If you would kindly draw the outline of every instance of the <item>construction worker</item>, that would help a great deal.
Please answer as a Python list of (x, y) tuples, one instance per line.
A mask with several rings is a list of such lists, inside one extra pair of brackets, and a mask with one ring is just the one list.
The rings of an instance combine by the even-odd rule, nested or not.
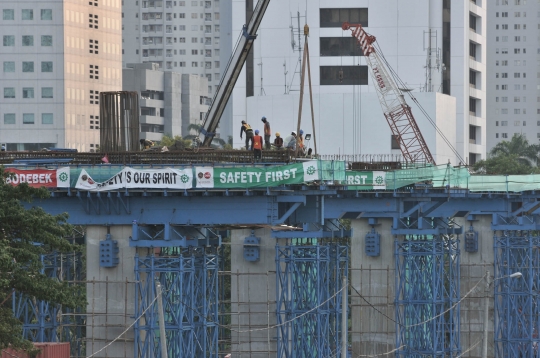
[(299, 152), (302, 153), (306, 152), (305, 151), (304, 142), (304, 136), (303, 138), (304, 131), (301, 129), (300, 128), (298, 139)]
[(259, 134), (259, 130), (255, 130), (255, 134), (253, 138), (253, 146), (254, 158), (255, 162), (261, 161), (262, 157), (263, 139)]
[(270, 137), (271, 139), (271, 131), (270, 124), (267, 120), (265, 116), (264, 115), (261, 119), (261, 120), (264, 124), (264, 138), (266, 150), (270, 150), (271, 148)]
[(297, 135), (295, 131), (292, 131), (290, 135), (284, 140), (284, 144), (287, 149), (295, 150), (296, 149)]
[(283, 147), (283, 138), (281, 137), (279, 132), (276, 132), (276, 137), (273, 144), (275, 148), (279, 150), (280, 149)]
[(140, 139), (140, 143), (143, 148), (143, 150), (149, 149), (154, 145), (153, 141), (146, 139)]
[[(246, 136), (245, 143), (246, 150), (251, 150), (253, 146), (253, 130), (249, 124), (244, 120), (242, 120), (242, 125), (240, 134), (241, 140), (244, 132), (245, 132)], [(251, 145), (249, 144), (250, 142), (251, 140)]]

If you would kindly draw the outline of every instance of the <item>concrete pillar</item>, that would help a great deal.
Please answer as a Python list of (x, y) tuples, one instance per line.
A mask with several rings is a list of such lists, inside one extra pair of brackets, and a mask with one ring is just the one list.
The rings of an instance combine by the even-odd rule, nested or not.
[[(490, 271), (492, 277), (494, 273), (494, 263), (493, 232), (491, 228), (492, 215), (476, 215), (476, 221), (472, 222), (474, 230), (478, 232), (478, 252), (474, 253), (466, 252), (464, 248), (464, 234), (460, 238), (461, 262), (460, 276), (461, 275), (460, 293), (461, 297), (467, 296), (463, 299), (460, 307), (461, 319), (461, 345), (464, 350), (476, 345), (468, 354), (471, 357), (480, 357), (482, 350), (482, 343), (477, 344), (483, 337), (484, 294), (485, 284), (483, 281), (486, 271)], [(493, 324), (494, 314), (493, 308), (494, 304), (494, 295), (493, 286), (489, 291), (490, 296), (488, 350), (488, 357), (494, 357), (494, 328)], [(466, 232), (472, 223), (461, 218), (460, 223)], [(473, 292), (466, 294), (480, 281), (481, 281)]]
[(129, 246), (129, 238), (132, 232), (132, 227), (128, 225), (110, 227), (111, 238), (118, 241), (119, 251), (119, 266), (112, 268), (104, 268), (99, 266), (99, 243), (106, 238), (107, 228), (103, 226), (88, 226), (86, 238), (87, 262), (87, 322), (86, 335), (87, 339), (86, 354), (90, 355), (100, 351), (93, 357), (124, 358), (134, 358), (134, 347), (133, 328), (123, 335), (114, 343), (105, 349), (100, 350), (120, 335), (134, 320), (134, 260), (136, 249)]
[[(375, 226), (376, 231), (381, 235), (381, 249), (379, 257), (370, 257), (365, 254), (365, 235), (372, 230), (366, 218), (351, 221), (351, 226), (353, 230), (353, 236), (351, 242), (351, 269), (350, 280), (352, 287), (351, 291), (352, 323), (352, 356), (369, 355), (376, 355), (391, 351), (395, 345), (395, 323), (384, 316), (381, 312), (393, 320), (395, 316), (394, 307), (394, 294), (395, 280), (394, 239), (391, 233), (392, 219), (378, 219), (379, 225)], [(360, 293), (372, 306), (362, 299), (359, 295)]]
[(267, 229), (255, 230), (255, 236), (260, 237), (260, 262), (250, 262), (245, 260), (243, 254), (244, 250), (243, 246), (245, 238), (251, 235), (251, 230), (233, 230), (231, 236), (231, 317), (232, 329), (231, 333), (232, 345), (232, 354), (234, 358), (249, 357), (276, 357), (276, 328), (267, 328), (276, 324), (276, 277), (275, 248), (276, 240), (271, 238), (271, 231)]

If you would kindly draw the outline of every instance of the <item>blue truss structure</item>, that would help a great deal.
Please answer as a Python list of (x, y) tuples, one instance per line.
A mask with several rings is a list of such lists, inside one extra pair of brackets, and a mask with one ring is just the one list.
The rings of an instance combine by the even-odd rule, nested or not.
[[(540, 253), (540, 237), (536, 236), (539, 232), (521, 231), (502, 231), (500, 235), (494, 235), (495, 263), (495, 281), (493, 282), (495, 294), (495, 356), (507, 358), (520, 357), (538, 357), (540, 353)], [(522, 272), (522, 278), (510, 278), (509, 275), (516, 272)]]
[(333, 357), (341, 355), (341, 318), (342, 310), (347, 308), (342, 307), (342, 294), (348, 294), (340, 289), (343, 275), (348, 276), (348, 268), (349, 254), (348, 247), (337, 243), (317, 244), (315, 241), (313, 245), (294, 245), (276, 246), (277, 298), (277, 357), (296, 358)]
[(162, 295), (167, 342), (168, 356), (173, 357), (218, 357), (218, 278), (219, 262), (216, 248), (172, 248), (167, 251), (166, 256), (150, 256), (142, 257), (136, 256), (135, 261), (136, 290), (135, 307), (135, 317), (141, 317), (134, 326), (135, 334), (135, 356), (142, 358), (161, 357), (158, 314), (155, 283), (158, 279), (162, 287)]
[[(23, 337), (33, 342), (70, 342), (71, 354), (75, 356), (84, 355), (85, 328), (85, 314), (82, 307), (74, 310), (44, 301), (38, 300), (30, 296), (14, 293), (12, 307), (15, 317), (22, 321)], [(61, 281), (65, 281), (71, 284), (80, 284), (84, 279), (84, 268), (80, 253), (69, 253), (69, 254), (53, 252), (53, 253), (41, 255), (42, 273), (48, 277)]]
[(396, 280), (395, 305), (396, 309), (396, 345), (399, 349), (396, 353), (396, 357), (418, 358), (423, 357), (456, 357), (461, 353), (460, 338), (460, 317), (459, 313), (460, 285), (459, 262), (460, 255), (459, 246), (459, 240), (453, 235), (438, 235), (431, 238), (424, 236), (411, 236), (395, 240)]

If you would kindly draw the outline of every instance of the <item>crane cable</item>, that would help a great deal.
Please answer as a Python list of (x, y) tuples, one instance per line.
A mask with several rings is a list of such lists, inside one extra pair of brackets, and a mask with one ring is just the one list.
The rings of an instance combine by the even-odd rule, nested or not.
[[(426, 110), (422, 107), (414, 95), (410, 91), (406, 91), (409, 96), (418, 107), (442, 138), (456, 156), (461, 163), (466, 164), (465, 160), (461, 156), (457, 150), (452, 144), (435, 122), (429, 115)], [(404, 88), (406, 88), (406, 85), (397, 74), (390, 65), (384, 55), (377, 41), (373, 44), (376, 48), (377, 52), (386, 65), (395, 81)]]

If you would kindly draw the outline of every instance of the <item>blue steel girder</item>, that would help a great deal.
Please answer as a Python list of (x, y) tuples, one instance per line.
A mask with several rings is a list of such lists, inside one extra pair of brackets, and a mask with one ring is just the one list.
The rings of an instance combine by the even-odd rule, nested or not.
[(323, 223), (327, 219), (372, 217), (377, 218), (427, 217), (443, 217), (464, 216), (468, 214), (496, 214), (507, 217), (536, 215), (540, 210), (538, 200), (540, 193), (533, 192), (512, 194), (504, 193), (473, 193), (442, 190), (425, 189), (420, 192), (412, 191), (363, 192), (332, 189), (312, 190), (306, 187), (294, 186), (253, 190), (162, 191), (114, 191), (100, 194), (73, 190), (55, 190), (52, 198), (35, 202), (29, 205), (39, 205), (52, 215), (68, 211), (70, 215), (69, 222), (74, 224), (97, 225), (115, 224), (120, 225), (131, 224), (133, 220), (153, 224), (173, 223), (177, 225), (232, 226), (280, 225), (284, 224), (298, 226), (307, 223)]
[(458, 235), (463, 232), (463, 228), (455, 223), (451, 218), (427, 217), (414, 218), (408, 217), (403, 218), (394, 218), (392, 229), (391, 231), (393, 235), (417, 235), (415, 234), (424, 235)]

